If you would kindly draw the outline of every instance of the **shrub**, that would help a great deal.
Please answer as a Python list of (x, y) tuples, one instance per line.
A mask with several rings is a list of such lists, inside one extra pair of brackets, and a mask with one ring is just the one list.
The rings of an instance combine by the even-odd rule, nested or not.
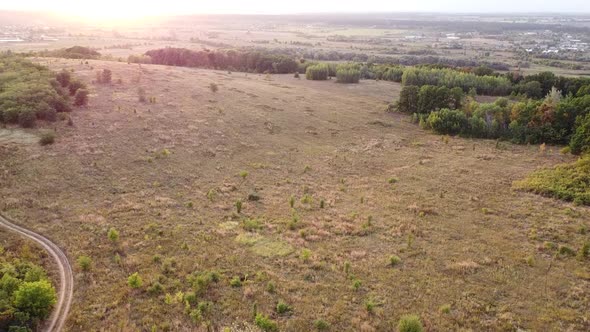
[(71, 76), (70, 72), (65, 69), (62, 69), (55, 77), (56, 81), (59, 82), (60, 86), (64, 88), (70, 86)]
[(271, 332), (278, 331), (278, 326), (276, 322), (272, 320), (267, 316), (262, 315), (261, 313), (257, 313), (255, 317), (255, 324), (261, 329), (266, 332)]
[(451, 305), (449, 304), (445, 304), (441, 306), (440, 305), (439, 311), (444, 314), (447, 314), (451, 312)]
[(400, 318), (400, 320), (398, 324), (398, 331), (401, 332), (423, 332), (424, 330), (421, 322), (419, 317), (415, 315), (405, 315)]
[(346, 64), (342, 65), (339, 65), (336, 70), (336, 77), (338, 83), (358, 83), (360, 79), (361, 73), (358, 65), (350, 64)]
[(69, 94), (72, 96), (74, 96), (79, 89), (86, 89), (86, 85), (79, 81), (75, 80), (71, 82), (68, 89), (69, 89)]
[(277, 302), (276, 311), (279, 314), (284, 314), (290, 312), (292, 309), (288, 304), (282, 301)]
[(140, 87), (138, 89), (138, 98), (139, 102), (146, 102), (146, 93), (144, 88)]
[(243, 220), (242, 225), (243, 229), (247, 231), (253, 231), (261, 229), (262, 227), (261, 223), (256, 219), (252, 219), (248, 218), (248, 219)]
[(455, 135), (460, 133), (466, 127), (468, 122), (466, 115), (462, 111), (456, 110), (442, 109), (442, 110), (430, 113), (427, 119), (428, 126), (438, 133), (441, 134)]
[(142, 278), (141, 278), (137, 272), (136, 272), (131, 275), (128, 278), (127, 282), (130, 287), (135, 289), (140, 288), (143, 284)]
[(303, 249), (301, 252), (300, 256), (301, 260), (305, 262), (309, 261), (309, 260), (311, 256), (311, 251), (308, 249)]
[(393, 267), (401, 263), (401, 259), (400, 257), (396, 255), (392, 255), (390, 258), (390, 263), (392, 267)]
[(108, 69), (103, 69), (101, 73), (100, 71), (100, 78), (98, 81), (99, 83), (110, 84), (112, 79), (112, 71)]
[(325, 64), (315, 64), (317, 65), (312, 65), (307, 67), (306, 70), (306, 79), (311, 80), (326, 80), (328, 79), (329, 71), (329, 67)]
[(110, 239), (113, 243), (118, 241), (119, 237), (119, 232), (114, 228), (110, 228), (107, 235), (108, 235), (109, 241)]
[(230, 286), (235, 288), (240, 287), (242, 286), (242, 282), (239, 276), (234, 276), (230, 281)]
[(36, 119), (36, 115), (35, 112), (31, 111), (21, 111), (18, 116), (18, 124), (24, 128), (31, 128), (35, 126)]
[(321, 319), (318, 319), (313, 322), (315, 328), (319, 331), (324, 331), (328, 330), (330, 326), (329, 323)]
[(242, 206), (243, 204), (241, 200), (237, 200), (235, 204), (236, 210), (238, 214), (240, 214), (242, 210)]
[(149, 294), (158, 294), (162, 292), (163, 291), (163, 287), (161, 283), (157, 281), (154, 281), (147, 290)]
[(75, 94), (74, 101), (74, 105), (77, 106), (86, 106), (88, 103), (88, 90), (84, 89), (78, 89)]
[(40, 144), (43, 146), (53, 144), (56, 136), (54, 131), (53, 130), (49, 130), (42, 133), (40, 138), (39, 143)]
[(78, 265), (82, 271), (88, 271), (90, 270), (92, 265), (92, 261), (90, 257), (88, 256), (82, 255), (78, 257), (77, 261)]

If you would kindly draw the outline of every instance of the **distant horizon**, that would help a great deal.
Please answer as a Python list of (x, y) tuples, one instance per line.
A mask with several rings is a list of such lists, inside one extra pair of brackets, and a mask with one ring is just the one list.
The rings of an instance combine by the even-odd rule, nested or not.
[(226, 0), (222, 2), (213, 2), (169, 0), (165, 3), (148, 0), (131, 0), (127, 1), (105, 0), (99, 2), (64, 0), (45, 1), (41, 0), (21, 0), (0, 5), (1, 11), (16, 11), (26, 13), (50, 13), (56, 15), (95, 20), (123, 20), (150, 17), (205, 15), (239, 15), (243, 16), (258, 15), (316, 15), (345, 14), (397, 14), (492, 15), (572, 15), (584, 16), (590, 14), (590, 2), (581, 0), (564, 0), (560, 2), (551, 2), (539, 3), (533, 0), (512, 1), (508, 0), (497, 0), (492, 3), (482, 3), (469, 0), (449, 0), (445, 1), (427, 0), (416, 0), (409, 2), (395, 2), (380, 0), (366, 0), (361, 3), (341, 2), (333, 0), (320, 1), (302, 0), (297, 2), (277, 3), (267, 0), (245, 2), (238, 0)]

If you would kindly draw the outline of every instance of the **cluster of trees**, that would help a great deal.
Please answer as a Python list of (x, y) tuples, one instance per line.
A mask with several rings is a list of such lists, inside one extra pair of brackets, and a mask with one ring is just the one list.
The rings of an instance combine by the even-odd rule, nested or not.
[[(258, 51), (251, 51), (221, 50), (213, 51), (209, 50), (197, 51), (181, 48), (162, 48), (164, 49), (149, 50), (145, 55), (150, 57), (151, 63), (158, 64), (180, 66), (242, 71), (246, 72), (265, 73), (293, 73), (297, 71), (299, 67), (299, 63), (291, 57), (283, 55), (279, 55)], [(128, 60), (133, 63), (137, 58), (131, 57)]]
[(445, 86), (451, 88), (458, 87), (467, 92), (472, 89), (474, 89), (481, 94), (502, 96), (512, 93), (512, 84), (510, 80), (505, 77), (488, 75), (480, 76), (474, 73), (461, 71), (453, 69), (447, 68), (417, 67), (413, 67), (404, 69), (402, 77), (402, 84), (419, 86), (426, 85)]
[(24, 127), (33, 127), (37, 120), (55, 121), (59, 112), (71, 112), (70, 97), (83, 93), (84, 87), (82, 83), (71, 79), (70, 73), (64, 71), (56, 75), (45, 67), (35, 64), (18, 56), (6, 55), (0, 55), (0, 123), (17, 123)]
[(14, 258), (10, 260), (4, 252), (4, 248), (0, 247), (0, 251), (3, 255), (0, 259), (0, 331), (30, 331), (31, 328), (35, 328), (40, 322), (48, 316), (57, 298), (55, 289), (49, 280), (43, 268), (31, 262)]
[(503, 96), (492, 103), (477, 103), (471, 97), (463, 95), (461, 89), (425, 85), (421, 87), (413, 86), (404, 86), (396, 106), (399, 111), (410, 113), (423, 127), (432, 129), (439, 134), (461, 135), (480, 138), (507, 139), (517, 143), (541, 143), (568, 144), (572, 153), (577, 154), (590, 152), (590, 93), (590, 85), (580, 88), (580, 94), (563, 96), (562, 92), (553, 87), (543, 100), (523, 99), (519, 101), (511, 101)]
[(420, 87), (416, 86), (404, 86), (400, 94), (400, 98), (396, 106), (399, 111), (411, 114), (426, 114), (446, 108), (456, 109), (461, 108), (465, 95), (462, 89), (457, 87), (450, 89), (445, 86), (424, 85)]
[(101, 54), (95, 50), (87, 47), (79, 46), (73, 46), (73, 47), (61, 49), (50, 51), (44, 51), (39, 53), (38, 56), (56, 57), (74, 59), (97, 59), (101, 57)]

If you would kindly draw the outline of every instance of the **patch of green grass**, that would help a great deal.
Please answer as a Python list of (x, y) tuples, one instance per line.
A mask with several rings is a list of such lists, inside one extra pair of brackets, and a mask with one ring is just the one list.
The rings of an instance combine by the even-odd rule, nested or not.
[(244, 230), (252, 232), (258, 230), (262, 228), (262, 223), (257, 219), (253, 219), (247, 218), (242, 221), (242, 227)]
[(278, 331), (278, 327), (277, 323), (269, 318), (269, 317), (259, 313), (255, 315), (255, 324), (262, 330), (266, 332), (271, 332)]
[(282, 301), (280, 301), (277, 303), (276, 310), (277, 313), (282, 315), (292, 311), (292, 308), (286, 303)]
[(585, 155), (575, 162), (567, 164), (562, 164), (550, 169), (543, 169), (536, 171), (529, 175), (524, 179), (513, 183), (514, 189), (529, 191), (538, 194), (568, 201), (572, 201), (577, 204), (590, 205), (590, 155)]
[(563, 245), (559, 247), (559, 254), (566, 256), (575, 256), (576, 254), (576, 252), (571, 248), (567, 246), (563, 246)]
[(451, 311), (451, 305), (449, 304), (445, 304), (441, 306), (440, 305), (439, 311), (444, 314), (449, 314)]
[(401, 263), (401, 259), (400, 257), (396, 255), (392, 255), (389, 260), (392, 267), (394, 267)]
[(311, 255), (311, 251), (308, 249), (303, 249), (301, 252), (300, 257), (303, 262), (308, 262), (310, 259)]
[(235, 288), (240, 287), (242, 286), (242, 282), (240, 278), (241, 277), (235, 276), (230, 281), (230, 286)]
[(423, 332), (424, 330), (421, 321), (419, 317), (415, 315), (405, 315), (400, 318), (398, 325), (398, 331), (401, 332)]
[(319, 331), (326, 331), (330, 328), (330, 324), (327, 322), (321, 319), (318, 319), (313, 322), (315, 328)]
[(352, 285), (352, 289), (356, 291), (358, 291), (362, 285), (362, 281), (359, 279), (354, 279)]

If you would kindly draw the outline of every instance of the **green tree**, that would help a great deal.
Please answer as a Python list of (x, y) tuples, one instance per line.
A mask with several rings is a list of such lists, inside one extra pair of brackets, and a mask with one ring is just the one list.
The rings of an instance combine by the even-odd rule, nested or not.
[(41, 280), (39, 281), (22, 283), (18, 289), (14, 293), (14, 307), (23, 312), (28, 313), (32, 319), (37, 318), (42, 319), (47, 317), (50, 312), (51, 307), (56, 303), (57, 297), (54, 287), (46, 280)]
[(587, 152), (590, 152), (590, 112), (584, 117), (580, 116), (576, 122), (576, 126), (575, 133), (573, 134), (569, 144), (570, 149), (572, 154), (579, 154)]
[(399, 100), (396, 105), (398, 111), (406, 113), (414, 113), (418, 112), (418, 99), (419, 87), (411, 85), (409, 86), (405, 86), (401, 89)]

